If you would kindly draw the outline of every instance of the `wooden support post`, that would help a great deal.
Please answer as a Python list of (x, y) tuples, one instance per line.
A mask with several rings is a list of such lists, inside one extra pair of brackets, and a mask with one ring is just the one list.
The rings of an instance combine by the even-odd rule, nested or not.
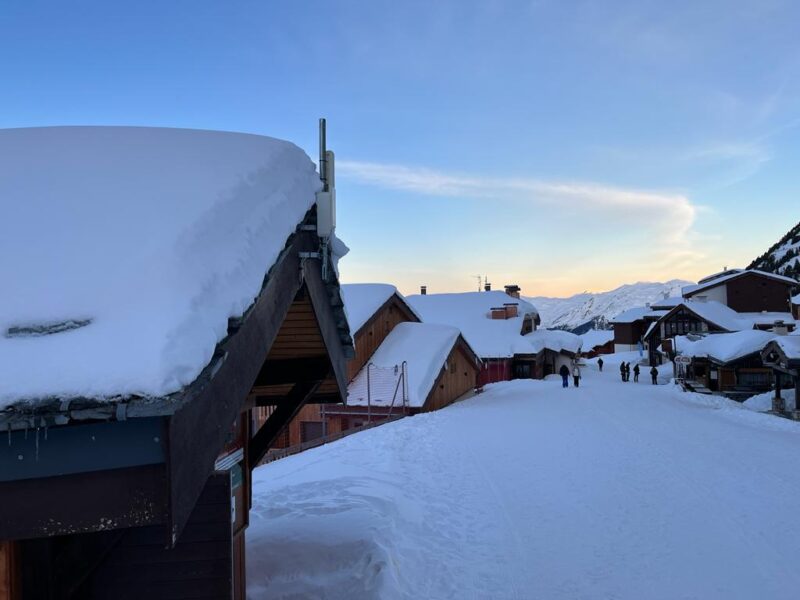
[(778, 370), (773, 370), (773, 376), (775, 383), (775, 393), (772, 404), (772, 411), (778, 413), (783, 413), (785, 409), (785, 404), (781, 396), (781, 391), (780, 382), (781, 374)]
[(261, 428), (254, 436), (249, 445), (249, 457), (251, 470), (257, 466), (281, 432), (297, 414), (309, 397), (313, 395), (322, 383), (323, 378), (316, 381), (301, 381), (295, 384), (283, 402), (279, 404)]

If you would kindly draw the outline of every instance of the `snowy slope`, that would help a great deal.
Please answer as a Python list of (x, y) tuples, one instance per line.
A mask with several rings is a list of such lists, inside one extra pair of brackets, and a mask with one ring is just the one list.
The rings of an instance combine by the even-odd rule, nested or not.
[(682, 287), (691, 283), (683, 280), (672, 280), (665, 283), (642, 282), (624, 285), (608, 292), (578, 294), (567, 298), (537, 297), (525, 298), (535, 305), (539, 311), (542, 321), (542, 326), (548, 328), (562, 328), (573, 330), (599, 318), (608, 321), (625, 310), (661, 300), (665, 297), (680, 296)]
[(0, 407), (17, 400), (53, 396), (83, 396), (97, 398), (127, 395), (159, 396), (173, 392), (192, 382), (211, 358), (216, 345), (227, 333), (227, 318), (243, 314), (259, 292), (265, 275), (314, 200), (320, 182), (310, 159), (293, 144), (267, 137), (222, 132), (136, 127), (56, 127), (0, 130), (0, 257), (0, 279), (8, 293), (0, 294)]
[(787, 470), (786, 459), (800, 453), (800, 424), (749, 410), (722, 398), (685, 393), (671, 386), (619, 382), (612, 368), (600, 375), (592, 366), (585, 368), (582, 387), (562, 390), (558, 381), (517, 381), (489, 386), (483, 394), (444, 409), (369, 430), (257, 469), (254, 473), (253, 506), (247, 538), (248, 597), (253, 600), (309, 598), (344, 599), (613, 599), (794, 600), (800, 587), (800, 573), (791, 559), (800, 547), (800, 522), (793, 518), (800, 489), (800, 479)]
[(800, 222), (790, 230), (775, 244), (750, 264), (748, 268), (758, 269), (788, 276), (800, 281)]

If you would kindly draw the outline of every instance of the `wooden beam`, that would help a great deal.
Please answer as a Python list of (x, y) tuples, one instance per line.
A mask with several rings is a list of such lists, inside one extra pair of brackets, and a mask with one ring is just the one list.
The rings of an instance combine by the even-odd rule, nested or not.
[(289, 384), (304, 381), (315, 381), (320, 378), (320, 374), (324, 374), (330, 370), (331, 366), (328, 357), (313, 357), (289, 359), (268, 360), (264, 365), (254, 383), (254, 387)]
[(321, 379), (317, 381), (301, 381), (296, 384), (283, 403), (279, 405), (252, 439), (249, 448), (249, 457), (251, 470), (257, 466), (281, 432), (295, 416), (306, 402), (316, 391), (323, 381)]

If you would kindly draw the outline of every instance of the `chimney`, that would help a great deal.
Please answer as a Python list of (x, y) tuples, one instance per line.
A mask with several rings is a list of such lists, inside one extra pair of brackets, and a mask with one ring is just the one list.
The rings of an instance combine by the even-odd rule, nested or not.
[(427, 293), (427, 286), (425, 285), (421, 285), (420, 288), (420, 294), (422, 295), (426, 295)]
[(773, 325), (772, 332), (778, 335), (788, 335), (788, 327), (783, 320), (776, 320)]
[(504, 286), (506, 294), (512, 297), (516, 298), (520, 298), (521, 289), (518, 285), (514, 284), (509, 284)]
[(491, 291), (491, 283), (489, 282), (485, 282), (484, 287), (484, 291), (488, 292)]

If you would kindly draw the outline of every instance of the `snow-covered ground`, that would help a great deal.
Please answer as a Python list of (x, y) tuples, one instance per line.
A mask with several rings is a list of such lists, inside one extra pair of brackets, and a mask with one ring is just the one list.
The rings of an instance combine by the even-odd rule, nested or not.
[(607, 370), (600, 375), (591, 360), (580, 388), (560, 389), (560, 381), (519, 381), (489, 386), (485, 393), (442, 410), (379, 427), (262, 467), (255, 472), (253, 508), (247, 537), (249, 598), (580, 599), (796, 599), (800, 576), (793, 559), (800, 551), (800, 522), (794, 519), (800, 487), (791, 459), (800, 453), (800, 424), (754, 412), (723, 398), (685, 393), (670, 385), (620, 383), (613, 368), (621, 357), (605, 356)]

